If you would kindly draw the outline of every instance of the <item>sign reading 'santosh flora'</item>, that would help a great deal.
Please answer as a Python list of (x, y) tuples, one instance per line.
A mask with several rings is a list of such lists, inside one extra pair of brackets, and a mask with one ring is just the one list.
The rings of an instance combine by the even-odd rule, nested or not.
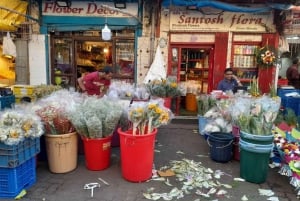
[(177, 31), (226, 31), (249, 32), (275, 32), (275, 26), (273, 23), (273, 12), (261, 13), (248, 13), (226, 12), (221, 12), (223, 11), (208, 14), (195, 10), (187, 10), (186, 8), (178, 7), (173, 7), (170, 11), (170, 30)]

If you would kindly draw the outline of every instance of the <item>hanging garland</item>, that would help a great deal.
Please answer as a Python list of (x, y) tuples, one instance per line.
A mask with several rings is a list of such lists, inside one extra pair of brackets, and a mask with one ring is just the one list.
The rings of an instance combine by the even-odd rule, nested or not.
[(276, 63), (276, 51), (271, 48), (267, 46), (263, 46), (265, 47), (257, 48), (256, 51), (256, 61), (260, 68), (261, 67), (266, 67), (264, 68), (273, 67)]

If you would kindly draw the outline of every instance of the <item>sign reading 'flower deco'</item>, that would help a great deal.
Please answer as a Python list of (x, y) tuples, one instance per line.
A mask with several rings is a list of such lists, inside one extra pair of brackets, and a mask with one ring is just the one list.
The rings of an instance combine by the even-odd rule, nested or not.
[(256, 58), (257, 64), (261, 67), (271, 67), (275, 65), (276, 61), (276, 52), (271, 48), (267, 46), (263, 46), (265, 47), (258, 48), (256, 51)]

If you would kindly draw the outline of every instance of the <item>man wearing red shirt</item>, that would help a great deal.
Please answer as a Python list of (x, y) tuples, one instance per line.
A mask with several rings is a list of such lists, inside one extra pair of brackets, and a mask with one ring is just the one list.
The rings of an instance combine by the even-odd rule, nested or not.
[(82, 92), (86, 92), (89, 95), (96, 95), (102, 98), (107, 91), (110, 85), (112, 76), (113, 75), (111, 67), (107, 66), (102, 69), (98, 71), (90, 73), (80, 78), (78, 78), (78, 83), (82, 91)]

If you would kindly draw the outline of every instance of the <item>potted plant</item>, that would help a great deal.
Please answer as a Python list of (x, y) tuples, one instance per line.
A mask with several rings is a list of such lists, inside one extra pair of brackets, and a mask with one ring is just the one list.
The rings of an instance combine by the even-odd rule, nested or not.
[(163, 98), (164, 100), (164, 105), (168, 108), (172, 107), (171, 106), (171, 102), (172, 98), (177, 97), (182, 95), (182, 91), (178, 85), (175, 79), (169, 78), (165, 79), (157, 79), (153, 80), (146, 84), (146, 87), (148, 91), (152, 98)]
[(113, 132), (118, 124), (121, 115), (123, 111), (123, 107), (118, 103), (105, 98), (100, 99), (94, 96), (90, 96), (83, 99), (75, 104), (73, 110), (68, 112), (68, 116), (83, 141), (84, 147), (86, 166), (89, 170), (102, 170), (109, 167), (110, 161), (111, 145), (111, 141)]
[(41, 99), (35, 104), (34, 109), (36, 113), (41, 119), (44, 125), (45, 131), (45, 145), (48, 161), (49, 168), (51, 172), (56, 173), (65, 173), (74, 170), (77, 166), (78, 137), (76, 131), (66, 113), (70, 109), (68, 109), (72, 101), (61, 101), (64, 100), (74, 100), (73, 94), (67, 90), (61, 90), (51, 94), (50, 96)]
[(125, 179), (129, 181), (136, 182), (140, 182), (145, 181), (150, 178), (152, 174), (152, 170), (154, 155), (154, 150), (155, 138), (157, 133), (157, 129), (159, 126), (167, 124), (170, 121), (172, 114), (169, 109), (164, 107), (160, 102), (151, 100), (153, 101), (147, 102), (141, 102), (134, 104), (129, 108), (128, 113), (128, 118), (132, 124), (132, 128), (128, 130), (122, 130), (121, 128), (117, 129), (120, 136), (121, 166), (122, 170), (122, 174)]

